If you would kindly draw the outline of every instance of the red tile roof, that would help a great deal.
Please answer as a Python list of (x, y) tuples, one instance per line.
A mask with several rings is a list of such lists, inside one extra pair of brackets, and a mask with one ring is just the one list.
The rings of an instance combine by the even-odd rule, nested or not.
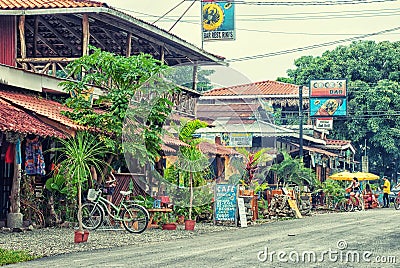
[[(210, 91), (205, 93), (204, 96), (224, 96), (247, 95), (298, 95), (299, 91), (299, 87), (300, 86), (281, 82), (266, 80), (268, 81), (264, 81), (247, 84), (233, 86), (224, 88), (214, 89)], [(308, 88), (303, 88), (303, 94), (308, 95)]]
[(351, 141), (341, 140), (335, 140), (329, 139), (325, 139), (326, 143), (326, 145), (337, 145), (341, 146), (342, 145), (346, 145), (350, 143), (351, 143)]
[(242, 104), (198, 104), (196, 109), (196, 117), (204, 121), (208, 122), (212, 122), (219, 118), (229, 118), (233, 120), (245, 121), (254, 119), (255, 113), (260, 105), (260, 103), (244, 103)]
[(0, 0), (0, 8), (5, 10), (28, 9), (37, 9), (60, 8), (71, 8), (92, 7), (106, 7), (108, 6), (104, 3), (94, 1), (80, 0), (22, 0)]
[(59, 112), (63, 111), (70, 110), (70, 109), (59, 103), (51, 100), (40, 98), (36, 96), (20, 93), (0, 90), (0, 98), (9, 102), (13, 104), (13, 105), (17, 105), (23, 108), (31, 111), (39, 115), (43, 116), (60, 123), (75, 130), (82, 130), (86, 128), (75, 123), (70, 119)]
[(210, 143), (208, 142), (201, 142), (198, 146), (199, 150), (203, 153), (209, 154), (213, 154), (228, 155), (239, 154), (238, 152), (231, 148), (226, 147), (222, 145)]
[(9, 103), (1, 99), (0, 100), (0, 131), (12, 131), (27, 134), (33, 134), (38, 135), (44, 137), (48, 136), (64, 138), (65, 136), (63, 133), (44, 123), (35, 117), (13, 106)]

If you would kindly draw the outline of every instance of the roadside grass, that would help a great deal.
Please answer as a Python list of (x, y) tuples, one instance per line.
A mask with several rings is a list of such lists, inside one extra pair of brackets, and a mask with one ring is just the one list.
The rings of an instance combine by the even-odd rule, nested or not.
[(0, 247), (0, 266), (17, 263), (29, 261), (38, 258), (36, 257), (31, 255), (25, 251), (18, 251), (2, 249)]

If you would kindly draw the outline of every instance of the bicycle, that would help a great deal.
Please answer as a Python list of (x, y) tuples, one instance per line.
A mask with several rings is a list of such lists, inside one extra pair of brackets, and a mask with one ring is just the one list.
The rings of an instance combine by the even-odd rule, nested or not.
[(398, 210), (400, 209), (400, 192), (398, 192), (397, 196), (394, 200), (394, 207), (397, 211)]
[(354, 211), (356, 207), (359, 211), (363, 210), (363, 204), (362, 200), (360, 196), (357, 198), (355, 197), (355, 193), (350, 193), (347, 200), (345, 210), (349, 212)]
[(132, 191), (119, 191), (123, 196), (122, 200), (118, 206), (108, 200), (102, 196), (102, 189), (89, 189), (87, 198), (90, 202), (85, 202), (82, 206), (82, 219), (83, 227), (90, 230), (95, 230), (101, 225), (106, 215), (117, 221), (122, 222), (125, 229), (130, 232), (139, 234), (145, 231), (148, 225), (149, 219), (149, 212), (143, 206), (133, 203), (133, 201), (127, 200)]

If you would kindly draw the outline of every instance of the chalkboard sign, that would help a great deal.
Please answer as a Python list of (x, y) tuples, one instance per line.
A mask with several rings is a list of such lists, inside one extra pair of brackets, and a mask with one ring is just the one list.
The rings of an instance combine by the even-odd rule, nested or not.
[(226, 184), (217, 184), (215, 193), (214, 212), (214, 221), (232, 221), (236, 222), (237, 198), (237, 190), (236, 185)]

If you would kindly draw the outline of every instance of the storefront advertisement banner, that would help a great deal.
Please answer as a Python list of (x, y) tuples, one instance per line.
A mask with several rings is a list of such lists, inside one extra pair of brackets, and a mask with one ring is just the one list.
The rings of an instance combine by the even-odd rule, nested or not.
[(347, 107), (346, 98), (310, 98), (310, 116), (326, 117), (345, 116), (347, 115)]
[(202, 19), (202, 37), (203, 41), (220, 40), (235, 40), (236, 37), (235, 33), (234, 12), (234, 3), (231, 1), (217, 1), (203, 0), (202, 3), (201, 15)]

